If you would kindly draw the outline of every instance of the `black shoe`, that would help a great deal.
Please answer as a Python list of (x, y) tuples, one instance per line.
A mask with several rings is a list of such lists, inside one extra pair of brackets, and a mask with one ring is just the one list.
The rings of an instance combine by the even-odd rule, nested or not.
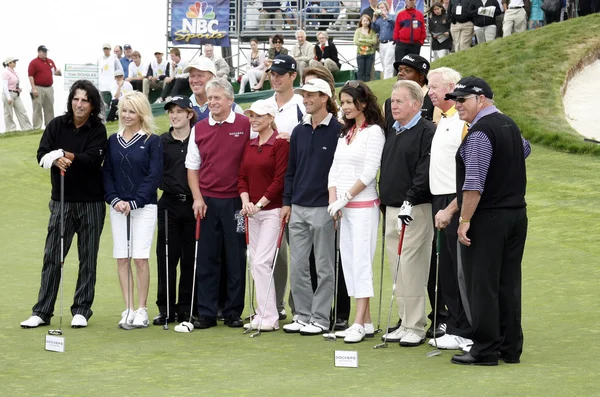
[(227, 325), (228, 327), (235, 328), (239, 328), (243, 326), (244, 324), (241, 318), (238, 316), (233, 315), (233, 316), (226, 317), (224, 320), (224, 325)]
[(520, 363), (520, 359), (507, 356), (500, 352), (498, 356), (498, 358), (508, 364), (516, 364)]
[(179, 322), (189, 322), (193, 323), (197, 321), (198, 321), (198, 317), (192, 315), (190, 319), (190, 313), (188, 312), (182, 312), (184, 313), (180, 313), (176, 314), (177, 318)]
[(284, 309), (279, 312), (279, 321), (282, 321), (287, 319), (287, 314), (285, 310), (286, 309)]
[(401, 324), (402, 324), (402, 320), (400, 318), (396, 324), (396, 325), (389, 327), (387, 333), (391, 333), (395, 331), (399, 328), (400, 328)]
[[(435, 338), (439, 338), (445, 335), (446, 331), (446, 325), (445, 323), (441, 323), (437, 325), (435, 333)], [(433, 331), (433, 323), (426, 332), (426, 337), (429, 338), (434, 338)]]
[(470, 355), (470, 353), (465, 353), (461, 355), (454, 355), (451, 360), (451, 363), (465, 365), (470, 365), (491, 366), (497, 366), (498, 362), (497, 358), (481, 359), (476, 358)]
[(201, 316), (199, 316), (197, 322), (196, 320), (193, 324), (195, 329), (205, 329), (216, 326), (217, 324), (216, 319), (212, 319), (207, 317)]
[(343, 320), (345, 319), (338, 318), (335, 323), (334, 328), (335, 331), (339, 331), (344, 330), (348, 328), (348, 320)]
[(223, 314), (221, 309), (218, 309), (217, 316), (217, 320), (220, 321), (224, 321), (225, 319), (225, 318)]
[[(153, 320), (153, 325), (159, 326), (165, 324), (166, 317), (167, 317), (166, 313), (165, 313), (160, 312)], [(172, 323), (176, 322), (176, 317), (172, 315), (167, 321), (167, 323)]]

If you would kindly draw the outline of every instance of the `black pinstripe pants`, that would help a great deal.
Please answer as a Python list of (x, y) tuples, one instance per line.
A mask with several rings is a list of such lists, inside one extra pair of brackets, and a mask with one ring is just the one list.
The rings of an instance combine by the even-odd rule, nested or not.
[[(64, 202), (64, 255), (67, 256), (75, 233), (77, 233), (79, 265), (78, 279), (71, 311), (72, 315), (80, 314), (89, 319), (93, 313), (91, 309), (94, 298), (97, 259), (100, 237), (103, 229), (106, 210), (105, 202)], [(38, 301), (32, 308), (33, 313), (49, 323), (52, 316), (59, 289), (60, 277), (60, 202), (52, 200), (49, 204), (50, 216), (46, 240)]]

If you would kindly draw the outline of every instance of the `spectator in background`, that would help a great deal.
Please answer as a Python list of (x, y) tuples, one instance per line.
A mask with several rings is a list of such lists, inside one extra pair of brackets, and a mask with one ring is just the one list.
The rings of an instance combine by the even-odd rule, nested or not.
[(494, 0), (471, 0), (468, 13), (473, 15), (474, 33), (477, 39), (477, 44), (482, 44), (486, 42), (493, 41), (496, 37), (496, 18), (500, 13), (500, 9)]
[(204, 55), (214, 63), (217, 73), (217, 77), (222, 78), (229, 79), (230, 67), (225, 60), (221, 57), (216, 57), (214, 53), (214, 48), (212, 44), (205, 44), (203, 47)]
[(338, 52), (333, 40), (329, 40), (328, 34), (325, 32), (318, 32), (317, 37), (319, 43), (314, 46), (314, 59), (309, 62), (309, 67), (323, 67), (323, 66), (331, 72), (338, 72), (341, 67), (338, 56)]
[(113, 50), (114, 54), (119, 61), (121, 60), (123, 54), (123, 50), (121, 46), (120, 45), (116, 45)]
[(6, 132), (18, 130), (14, 122), (13, 117), (13, 111), (15, 113), (22, 131), (31, 130), (32, 127), (27, 115), (25, 108), (20, 98), (20, 94), (22, 91), (19, 78), (15, 70), (17, 60), (13, 57), (7, 57), (3, 63), (3, 65), (6, 69), (2, 74), (2, 96), (4, 107), (4, 116)]
[(303, 30), (298, 30), (295, 34), (297, 41), (292, 50), (292, 57), (296, 60), (298, 67), (298, 72), (301, 78), (303, 74), (304, 69), (308, 67), (310, 61), (313, 57), (313, 45), (306, 40), (306, 32)]
[(150, 63), (146, 77), (143, 81), (143, 92), (148, 98), (150, 90), (162, 90), (164, 86), (164, 79), (168, 76), (169, 62), (163, 58), (163, 53), (159, 51), (154, 53), (155, 59)]
[(51, 59), (47, 57), (48, 50), (46, 46), (42, 45), (38, 47), (38, 57), (31, 61), (28, 68), (28, 73), (29, 79), (32, 89), (31, 93), (33, 102), (33, 129), (41, 129), (43, 125), (47, 125), (54, 117), (54, 101), (53, 76), (61, 76), (62, 74), (60, 70)]
[(356, 21), (360, 16), (360, 1), (356, 0), (347, 0), (341, 2), (341, 8), (338, 16), (333, 24), (326, 30), (329, 32), (333, 32), (337, 30), (347, 30), (352, 26), (356, 26)]
[(423, 14), (416, 8), (416, 0), (406, 0), (406, 8), (397, 14), (394, 32), (394, 40), (396, 44), (395, 49), (395, 57), (396, 61), (401, 60), (406, 54), (419, 54), (422, 46), (426, 37), (425, 23)]
[(375, 56), (375, 47), (377, 43), (377, 36), (375, 32), (371, 27), (371, 20), (368, 15), (361, 16), (359, 26), (356, 30), (354, 36), (354, 43), (357, 47), (357, 55), (358, 79), (366, 82), (370, 81), (371, 70), (374, 64)]
[(245, 74), (241, 77), (239, 94), (243, 94), (245, 91), (245, 86), (249, 83), (252, 92), (256, 90), (254, 88), (263, 77), (265, 73), (265, 57), (264, 52), (258, 49), (258, 40), (253, 38), (250, 41), (251, 50), (247, 58), (248, 60), (248, 65)]
[(122, 66), (119, 60), (115, 54), (111, 54), (111, 45), (106, 42), (103, 46), (103, 56), (97, 61), (99, 74), (98, 76), (99, 82), (99, 89), (102, 95), (103, 93), (110, 92), (110, 88), (114, 79), (114, 75), (116, 70), (122, 70)]
[(114, 71), (114, 79), (110, 89), (111, 95), (111, 100), (109, 113), (107, 117), (107, 122), (111, 122), (117, 120), (118, 104), (121, 97), (125, 94), (134, 91), (133, 87), (129, 81), (125, 81), (123, 71), (121, 69)]
[(374, 18), (374, 14), (377, 10), (378, 0), (369, 0), (369, 5), (363, 9), (361, 10), (360, 15), (367, 15), (372, 19)]
[(530, 17), (528, 23), (528, 29), (531, 30), (539, 28), (545, 26), (545, 18), (544, 11), (540, 8), (544, 0), (531, 0), (531, 10)]
[(145, 79), (148, 72), (148, 66), (141, 61), (141, 54), (137, 51), (132, 52), (132, 61), (129, 65), (129, 69), (128, 76), (125, 80), (130, 82), (134, 89), (134, 90), (142, 92), (143, 88), (143, 80)]
[(132, 61), (132, 55), (133, 51), (131, 45), (127, 44), (124, 45), (125, 55), (120, 60), (124, 73), (124, 77), (126, 78), (128, 77), (129, 65)]
[(244, 20), (245, 24), (245, 30), (250, 30), (255, 31), (259, 29), (259, 24), (261, 12), (260, 11), (262, 7), (262, 3), (259, 1), (250, 0), (249, 2), (243, 2), (245, 9), (245, 16)]
[(524, 32), (527, 28), (528, 13), (531, 7), (531, 3), (530, 0), (502, 0), (504, 5), (505, 13), (503, 24), (503, 37), (507, 37), (514, 33)]
[(464, 50), (472, 46), (472, 40), (474, 33), (473, 16), (468, 13), (470, 2), (473, 0), (450, 0), (448, 13), (451, 23), (451, 29), (450, 29), (454, 47), (454, 51), (457, 52)]
[[(288, 55), (288, 50), (283, 47), (284, 40), (283, 36), (279, 34), (275, 34), (271, 39), (272, 45), (268, 52), (267, 59), (265, 59), (265, 68), (269, 69), (274, 59), (279, 55)], [(254, 85), (254, 90), (261, 90), (265, 81), (269, 75), (264, 74), (258, 84)]]
[(393, 77), (394, 73), (393, 64), (395, 60), (395, 54), (393, 34), (395, 26), (396, 16), (394, 13), (390, 13), (389, 4), (385, 1), (380, 1), (377, 5), (377, 10), (374, 14), (373, 28), (378, 35), (379, 43), (379, 50), (380, 58), (383, 70), (383, 78), (386, 79)]
[(429, 14), (429, 28), (432, 38), (432, 43), (431, 47), (433, 54), (433, 61), (449, 54), (452, 47), (452, 39), (450, 36), (450, 21), (445, 9), (441, 3), (435, 2), (431, 7)]
[(170, 59), (171, 57), (170, 68), (168, 70), (167, 76), (164, 80), (164, 87), (160, 96), (155, 103), (160, 103), (170, 100), (172, 96), (177, 96), (183, 88), (184, 89), (189, 84), (188, 79), (188, 74), (183, 70), (188, 66), (188, 62), (181, 59), (180, 49), (176, 48), (170, 48)]
[(260, 11), (260, 30), (266, 30), (269, 20), (272, 20), (270, 24), (270, 30), (275, 30), (278, 28), (283, 29), (283, 20), (281, 6), (281, 2), (277, 1), (264, 1), (262, 4), (262, 8)]

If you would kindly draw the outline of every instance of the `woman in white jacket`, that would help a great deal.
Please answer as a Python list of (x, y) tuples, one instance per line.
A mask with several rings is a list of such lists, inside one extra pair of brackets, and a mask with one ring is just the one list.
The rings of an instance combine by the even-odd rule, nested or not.
[(339, 97), (343, 114), (344, 126), (337, 146), (329, 176), (329, 214), (337, 220), (341, 217), (340, 244), (342, 263), (348, 294), (356, 298), (356, 315), (353, 325), (345, 331), (335, 334), (344, 338), (345, 343), (356, 343), (374, 335), (374, 329), (370, 314), (370, 298), (374, 296), (372, 263), (376, 248), (379, 220), (379, 200), (376, 188), (376, 178), (380, 163), (385, 140), (383, 130), (384, 120), (377, 99), (367, 85), (359, 81), (348, 81), (341, 90)]

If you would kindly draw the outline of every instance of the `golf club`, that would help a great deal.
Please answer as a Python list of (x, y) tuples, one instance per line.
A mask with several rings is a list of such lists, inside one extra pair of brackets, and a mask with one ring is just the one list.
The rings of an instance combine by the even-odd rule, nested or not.
[[(260, 314), (260, 318), (258, 327), (257, 332), (249, 336), (252, 338), (260, 336), (261, 334), (263, 320), (266, 310), (269, 299), (269, 295), (271, 290), (271, 286), (273, 283), (274, 272), (277, 258), (279, 253), (282, 240), (285, 229), (285, 222), (282, 222), (279, 233), (276, 249), (271, 268), (270, 278), (266, 296), (265, 300), (263, 304), (262, 312)], [(250, 329), (252, 329), (252, 322), (250, 322)]]
[(64, 258), (64, 179), (65, 173), (61, 169), (60, 174), (60, 313), (59, 328), (57, 329), (47, 331), (49, 335), (62, 335), (63, 333), (62, 329), (63, 311), (63, 280)]
[(385, 212), (383, 215), (382, 231), (381, 254), (381, 264), (379, 294), (378, 317), (377, 327), (375, 330), (375, 334), (382, 332), (380, 327), (381, 321), (382, 297), (383, 279), (384, 266), (385, 254), (385, 235), (386, 229), (385, 216)]
[(254, 284), (251, 267), (252, 263), (250, 256), (249, 247), (249, 235), (248, 216), (244, 216), (245, 234), (245, 238), (247, 249), (246, 248), (247, 268), (248, 298), (250, 305), (250, 313), (245, 319), (251, 322), (255, 315), (256, 314), (254, 304)]
[(126, 321), (122, 324), (119, 325), (122, 329), (129, 330), (136, 328), (128, 323), (129, 318), (131, 310), (133, 294), (131, 284), (132, 278), (131, 259), (132, 255), (131, 246), (131, 215), (130, 213), (126, 216), (127, 224), (127, 233), (126, 231), (127, 239), (127, 256), (128, 261), (127, 266), (128, 270), (127, 287), (127, 312)]
[(441, 230), (437, 228), (436, 235), (436, 266), (435, 289), (434, 309), (433, 324), (433, 337), (435, 346), (435, 350), (433, 350), (425, 354), (428, 357), (432, 357), (442, 354), (438, 347), (437, 341), (436, 330), (437, 323), (438, 295), (439, 266), (440, 248), (440, 244)]
[[(406, 226), (403, 222), (400, 234), (398, 246), (397, 260), (393, 280), (392, 295), (389, 307), (387, 323), (386, 330), (388, 330), (390, 326), (391, 315), (395, 294), (397, 278), (399, 271), (403, 241), (405, 233)], [(383, 337), (383, 343), (374, 346), (374, 349), (384, 348), (388, 348), (386, 332)]]
[(195, 293), (196, 273), (197, 267), (198, 249), (200, 234), (200, 228), (201, 220), (199, 215), (196, 220), (195, 243), (195, 250), (194, 265), (193, 276), (192, 291), (191, 296), (192, 296), (190, 308), (190, 316), (188, 321), (181, 322), (180, 324), (174, 327), (174, 331), (182, 333), (190, 333), (194, 330), (194, 326), (192, 322), (192, 316), (195, 299)]
[(168, 330), (168, 322), (170, 314), (170, 301), (169, 278), (169, 271), (168, 248), (168, 211), (166, 208), (164, 212), (165, 216), (165, 244), (166, 260), (165, 264), (166, 264), (165, 268), (166, 272), (166, 281), (167, 305), (165, 323), (163, 327), (164, 330)]
[(324, 338), (329, 341), (336, 341), (337, 338), (335, 334), (335, 324), (337, 320), (337, 312), (338, 308), (337, 299), (338, 290), (339, 274), (340, 269), (339, 268), (340, 257), (339, 238), (338, 221), (334, 219), (335, 239), (335, 262), (334, 275), (335, 273), (334, 282), (334, 302), (333, 300), (334, 308), (334, 315), (330, 330), (331, 332), (323, 335)]

